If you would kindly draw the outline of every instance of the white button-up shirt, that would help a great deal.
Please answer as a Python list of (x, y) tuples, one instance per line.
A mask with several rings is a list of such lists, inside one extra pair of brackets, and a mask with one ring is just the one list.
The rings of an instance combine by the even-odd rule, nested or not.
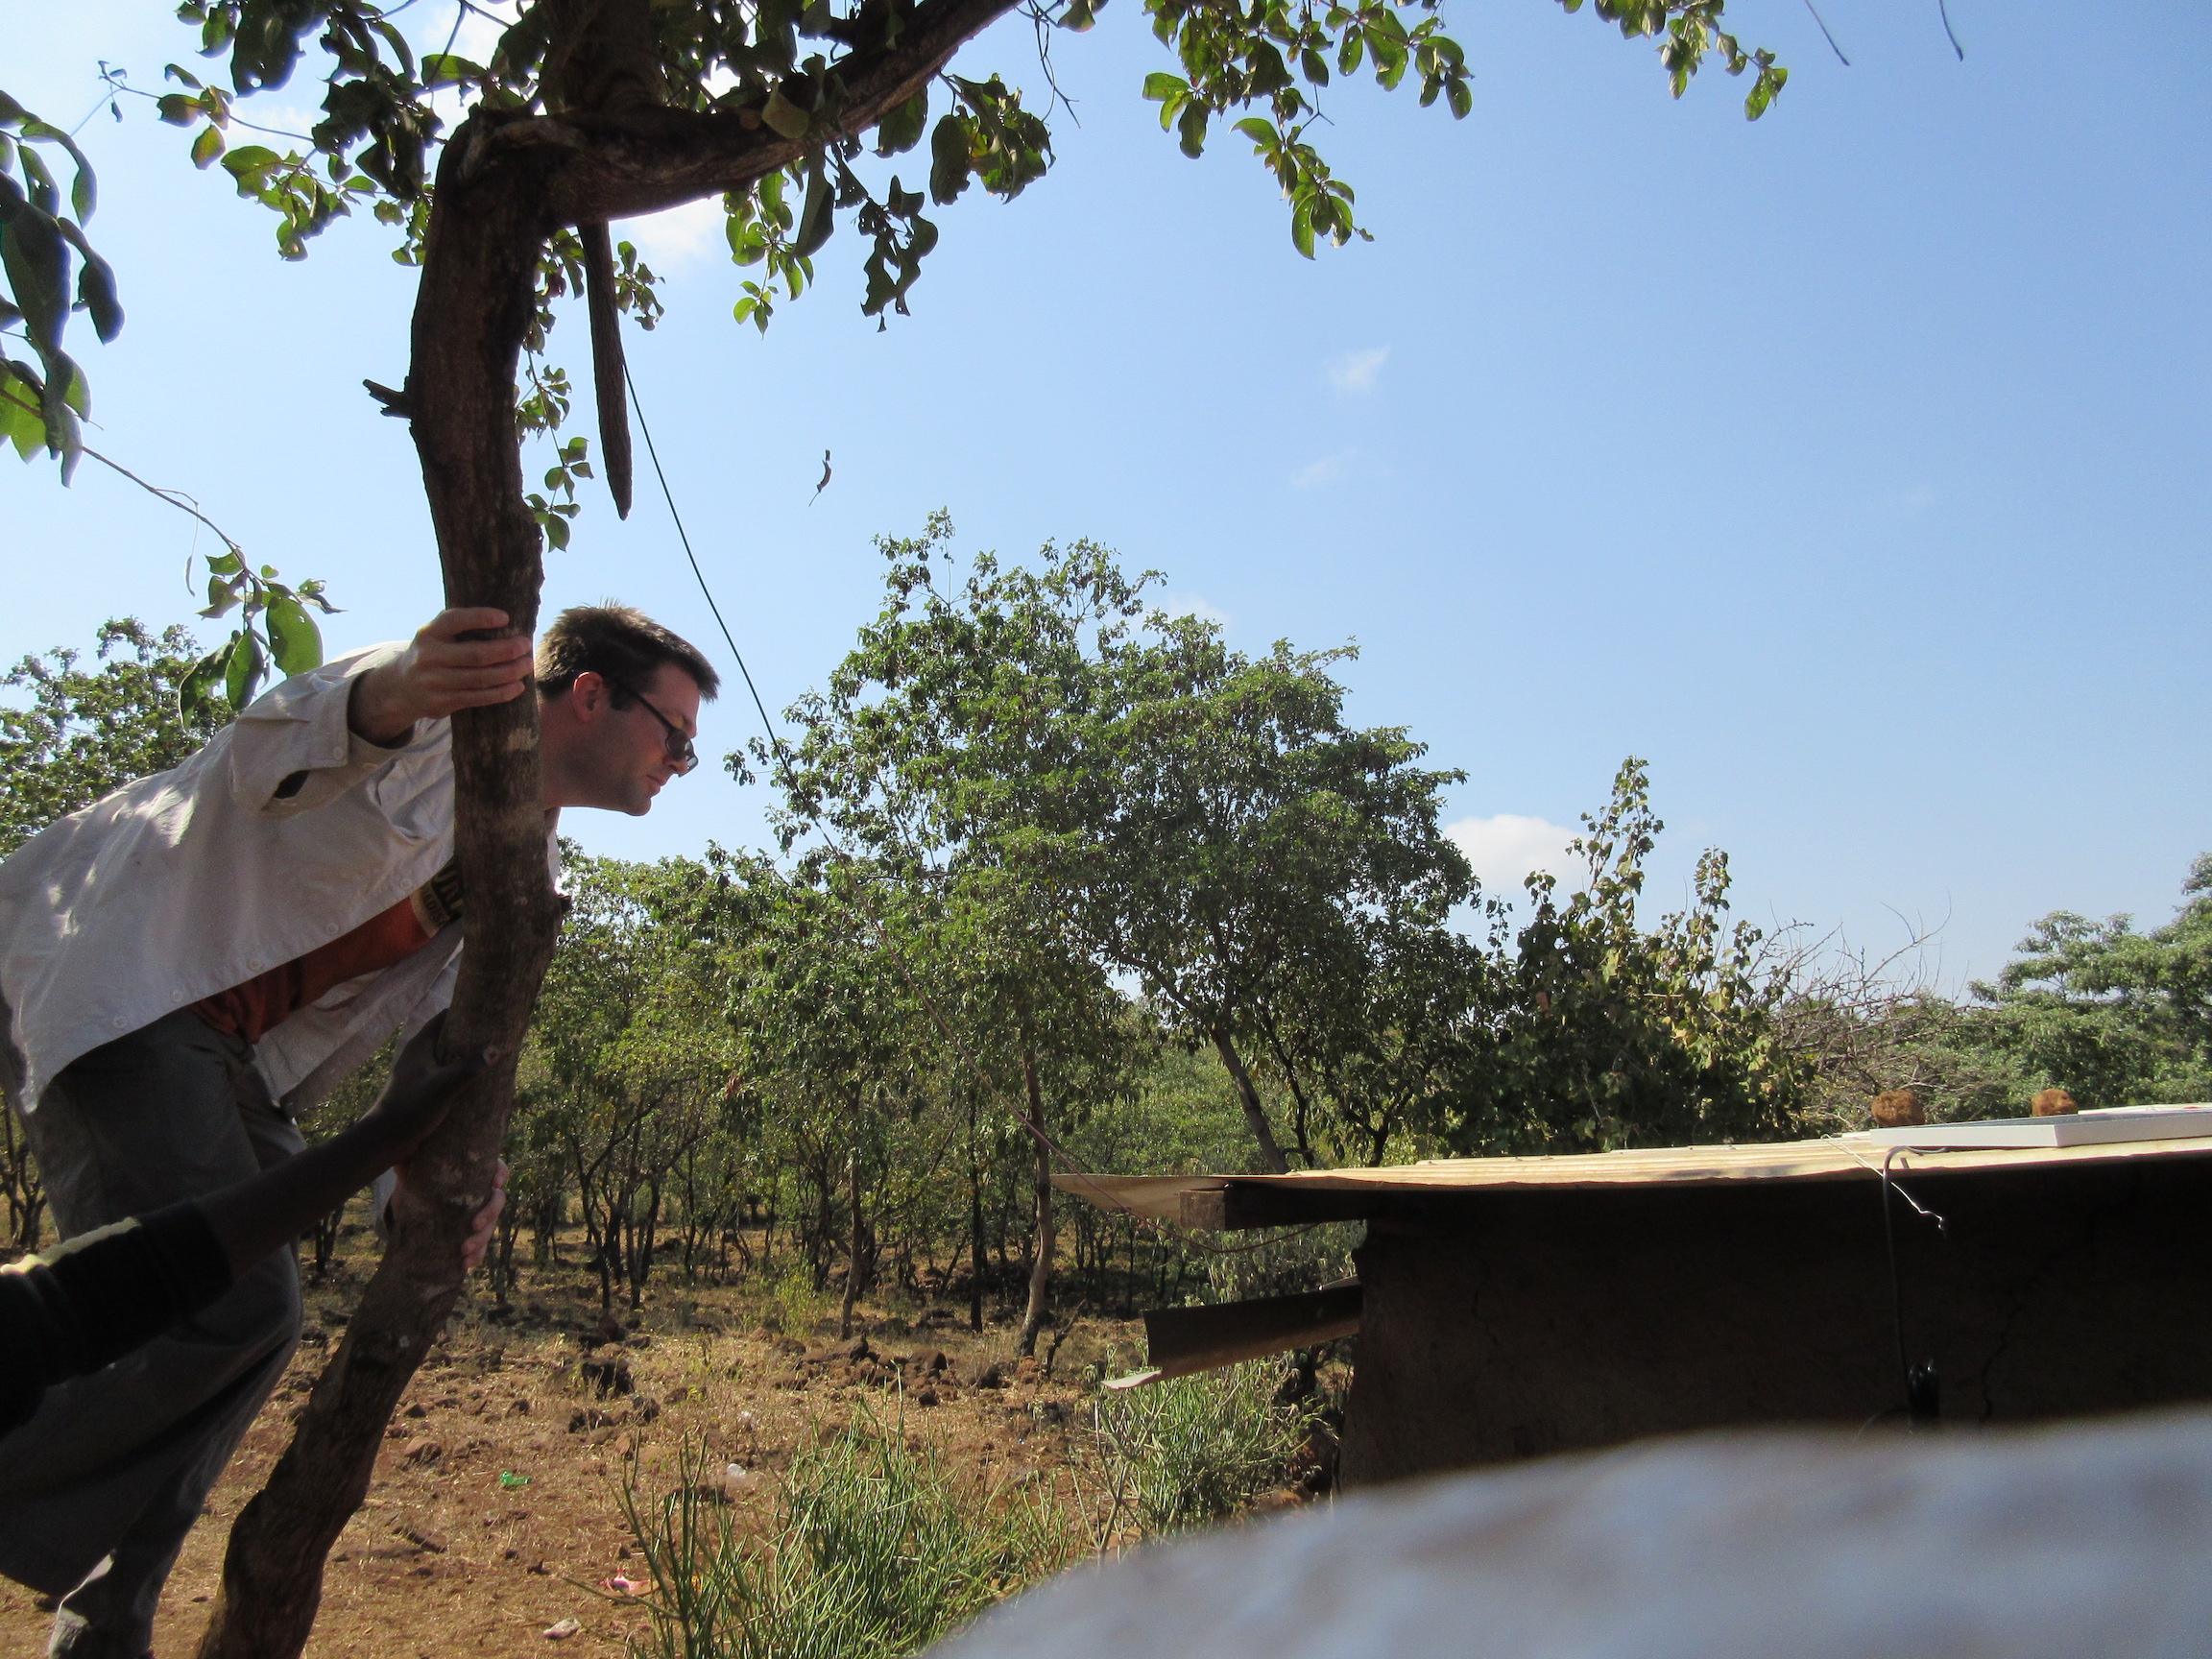
[[(33, 1110), (54, 1075), (89, 1049), (339, 938), (416, 891), (451, 857), (454, 788), (447, 721), (420, 722), (403, 747), (380, 748), (351, 733), (347, 718), (352, 678), (395, 658), (397, 643), (352, 652), (274, 687), (178, 768), (140, 780), (47, 828), (0, 865), (0, 991), (13, 1065), (4, 1065), (23, 1111)], [(419, 1025), (450, 1000), (462, 931), (457, 922), (401, 963), (341, 984), (267, 1033), (255, 1055), (274, 1094), (295, 1111), (305, 1110), (367, 1059), (397, 1028)]]

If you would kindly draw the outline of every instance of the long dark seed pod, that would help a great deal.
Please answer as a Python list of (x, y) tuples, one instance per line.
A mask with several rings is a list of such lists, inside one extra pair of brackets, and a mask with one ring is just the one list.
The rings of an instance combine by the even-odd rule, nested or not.
[(608, 225), (602, 222), (578, 225), (577, 230), (584, 249), (594, 382), (604, 474), (620, 517), (626, 519), (632, 504), (632, 453), (624, 378), (624, 361), (614, 286), (613, 257)]

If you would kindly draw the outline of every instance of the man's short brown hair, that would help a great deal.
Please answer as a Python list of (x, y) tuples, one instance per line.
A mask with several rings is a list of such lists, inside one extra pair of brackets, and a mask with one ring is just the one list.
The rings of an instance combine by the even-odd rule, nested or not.
[(695, 681), (703, 699), (712, 700), (718, 692), (719, 675), (696, 647), (631, 607), (611, 602), (596, 606), (579, 606), (564, 611), (539, 637), (534, 672), (541, 696), (551, 698), (565, 694), (581, 672), (596, 672), (612, 684), (618, 706), (627, 706), (629, 695), (665, 664), (673, 663)]

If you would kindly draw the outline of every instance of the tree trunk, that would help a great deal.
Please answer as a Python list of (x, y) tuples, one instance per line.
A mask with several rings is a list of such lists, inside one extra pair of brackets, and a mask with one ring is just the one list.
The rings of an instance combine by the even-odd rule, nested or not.
[(849, 1339), (853, 1334), (854, 1313), (859, 1291), (864, 1249), (864, 1242), (859, 1159), (856, 1153), (849, 1159), (848, 1171), (849, 1204), (849, 1262), (840, 1313), (840, 1339)]
[(1310, 1135), (1310, 1102), (1299, 1081), (1297, 1070), (1271, 1022), (1263, 1022), (1263, 1029), (1271, 1051), (1291, 1095), (1294, 1107), (1293, 1136), (1296, 1149), (1308, 1168), (1319, 1168), (1319, 1161), (1312, 1150)]
[(1287, 1163), (1273, 1134), (1255, 1085), (1232, 1043), (1225, 1027), (1215, 1025), (1211, 1032), (1212, 1039), (1236, 1086), (1246, 1120), (1258, 1143), (1268, 1173), (1288, 1173)]
[(1025, 1043), (1022, 1058), (1027, 1100), (1027, 1120), (1032, 1129), (1034, 1159), (1035, 1249), (1028, 1285), (1027, 1301), (1017, 1352), (1025, 1357), (1033, 1354), (1039, 1330), (1044, 1321), (1056, 1239), (1051, 1200), (1052, 1192), (1049, 1149), (1043, 1136), (1045, 1121), (1041, 1089), (1033, 1046)]
[[(468, 899), (459, 979), (444, 1040), (447, 1053), (495, 1046), (500, 1062), (469, 1086), (437, 1134), (411, 1159), (395, 1238), (334, 1357), (318, 1382), (287, 1452), (231, 1528), (220, 1592), (198, 1651), (202, 1659), (296, 1659), (313, 1627), (326, 1553), (365, 1495), (387, 1420), (447, 1317), (461, 1286), (460, 1245), (487, 1194), (512, 1104), (516, 1055), (559, 929), (560, 903), (547, 877), (534, 694), (499, 706), (464, 710), (453, 719), (457, 854)], [(480, 118), (466, 123), (444, 152), (415, 318), (406, 393), (451, 606), (497, 606), (515, 634), (534, 634), (541, 574), (539, 533), (524, 502), (514, 410), (514, 376), (520, 341), (532, 314), (535, 263), (547, 231), (538, 165), (528, 157), (471, 180), (466, 171)]]
[(975, 1140), (977, 1128), (976, 1101), (971, 1090), (968, 1099), (970, 1214), (969, 1221), (971, 1270), (970, 1302), (970, 1324), (973, 1332), (979, 1334), (983, 1331), (984, 1286), (988, 1265), (981, 1187), (981, 1169)]
[(972, 1331), (980, 1334), (984, 1325), (984, 1291), (988, 1263), (979, 1170), (972, 1165), (970, 1171), (970, 1257), (971, 1261), (970, 1323)]

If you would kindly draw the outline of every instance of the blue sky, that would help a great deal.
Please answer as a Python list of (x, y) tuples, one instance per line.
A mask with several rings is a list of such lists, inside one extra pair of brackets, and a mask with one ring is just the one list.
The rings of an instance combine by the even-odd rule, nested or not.
[[(858, 315), (860, 246), (842, 233), (820, 255), (823, 283), (760, 336), (730, 320), (739, 276), (701, 212), (629, 228), (667, 280), (668, 323), (630, 341), (634, 373), (700, 554), (772, 710), (822, 680), (877, 601), (876, 533), (909, 533), (945, 506), (966, 545), (1017, 554), (1049, 538), (1105, 541), (1252, 649), (1356, 641), (1354, 717), (1407, 727), (1467, 776), (1450, 814), (1489, 876), (1506, 882), (1601, 799), (1623, 755), (1647, 757), (1667, 832), (1651, 896), (1671, 904), (1705, 844), (1733, 855), (1739, 913), (1893, 946), (1911, 925), (1939, 929), (1925, 966), (1948, 984), (1995, 970), (2031, 919), (2056, 907), (2164, 919), (2192, 855), (2212, 847), (2207, 659), (2212, 226), (2212, 11), (2177, 0), (2114, 9), (2087, 30), (2075, 4), (1951, 0), (1965, 61), (1953, 59), (1932, 0), (1826, 0), (1846, 69), (1795, 0), (1737, 0), (1729, 20), (1794, 71), (1772, 114), (1745, 124), (1739, 84), (1715, 70), (1674, 103), (1647, 45), (1542, 0), (1448, 5), (1477, 78), (1467, 121), (1360, 86), (1332, 92), (1323, 142), (1377, 241), (1301, 260), (1271, 183), (1234, 134), (1186, 161), (1137, 93), (1163, 57), (1129, 0), (1115, 0), (1093, 34), (1055, 39), (1055, 71), (1081, 122), (1057, 118), (1055, 170), (1011, 206), (972, 195), (937, 215), (945, 240), (887, 332)], [(405, 633), (437, 607), (439, 585), (411, 447), (358, 386), (402, 376), (411, 282), (373, 223), (334, 227), (301, 266), (276, 260), (265, 214), (190, 164), (143, 103), (85, 127), (104, 188), (94, 239), (118, 268), (130, 322), (112, 347), (83, 337), (103, 448), (156, 481), (185, 488), (259, 559), (331, 584), (333, 647)], [(110, 613), (186, 619), (191, 523), (86, 466), (71, 490), (12, 462), (0, 470), (10, 586), (0, 654), (83, 641)], [(160, 5), (0, 3), (1, 85), (62, 122), (92, 108), (100, 57), (149, 87), (192, 43)], [(627, 525), (594, 493), (568, 552), (549, 556), (548, 604), (622, 596), (708, 644), (713, 633), (659, 501), (645, 487)], [(644, 821), (580, 813), (569, 827), (593, 851), (641, 857), (761, 838), (760, 796), (703, 767)], [(1026, 25), (980, 41), (962, 72), (994, 67), (1042, 98)], [(753, 733), (749, 705), (725, 696), (706, 733), (717, 753)], [(302, 84), (247, 108), (276, 126), (311, 99)], [(451, 7), (421, 0), (413, 32), (442, 44)], [(808, 504), (828, 447), (835, 481)]]

